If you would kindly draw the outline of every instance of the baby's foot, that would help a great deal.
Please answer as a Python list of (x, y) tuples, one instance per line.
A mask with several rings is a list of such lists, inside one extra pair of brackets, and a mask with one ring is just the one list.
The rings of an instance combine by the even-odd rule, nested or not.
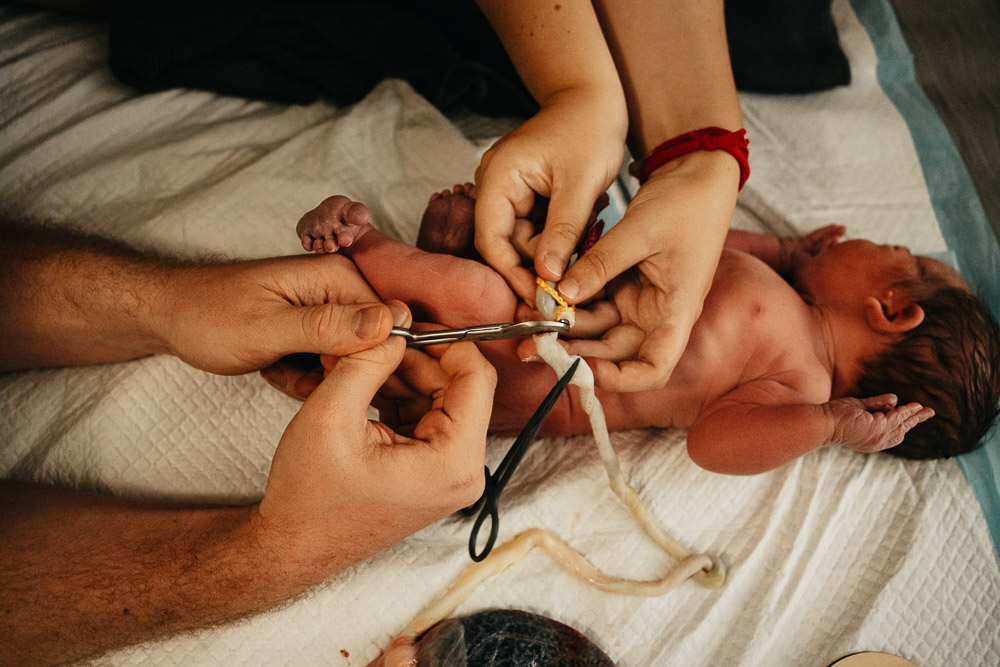
[(369, 209), (362, 203), (353, 201), (341, 194), (326, 199), (315, 208), (302, 216), (297, 225), (296, 231), (305, 250), (320, 253), (332, 253), (352, 245), (372, 228), (370, 224), (371, 216)]
[(474, 212), (477, 193), (474, 184), (465, 183), (432, 195), (422, 218), (416, 246), (428, 252), (443, 253), (466, 258), (478, 258), (474, 245)]

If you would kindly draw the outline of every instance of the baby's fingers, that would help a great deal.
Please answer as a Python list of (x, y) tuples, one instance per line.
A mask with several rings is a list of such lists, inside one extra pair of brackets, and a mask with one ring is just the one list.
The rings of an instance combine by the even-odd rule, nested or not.
[(867, 410), (875, 412), (888, 412), (892, 410), (896, 407), (899, 398), (894, 394), (884, 394), (882, 395), (859, 399)]
[(812, 243), (816, 245), (834, 245), (846, 232), (846, 227), (834, 224), (825, 226), (815, 230), (809, 233), (806, 238)]
[(917, 403), (909, 403), (886, 414), (887, 425), (884, 437), (879, 440), (876, 445), (867, 451), (871, 452), (882, 451), (896, 446), (902, 443), (907, 433), (918, 424), (930, 418), (934, 415), (933, 409), (925, 407)]
[(894, 414), (898, 417), (900, 426), (905, 432), (910, 430), (918, 424), (923, 422), (933, 417), (935, 413), (933, 409), (928, 407), (923, 406), (918, 403), (914, 402), (905, 405), (897, 409)]

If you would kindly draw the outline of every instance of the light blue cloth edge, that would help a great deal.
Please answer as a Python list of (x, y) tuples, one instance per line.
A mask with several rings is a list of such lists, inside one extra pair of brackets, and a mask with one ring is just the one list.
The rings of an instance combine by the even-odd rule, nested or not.
[[(877, 56), (877, 79), (881, 87), (903, 117), (911, 133), (941, 232), (963, 275), (996, 316), (1000, 313), (1000, 250), (970, 176), (946, 127), (916, 80), (913, 57), (906, 43), (894, 11), (887, 0), (850, 0), (851, 6), (873, 43)], [(996, 424), (986, 436), (984, 445), (977, 450), (955, 458), (982, 508), (993, 543), (995, 556), (1000, 559), (1000, 424)]]

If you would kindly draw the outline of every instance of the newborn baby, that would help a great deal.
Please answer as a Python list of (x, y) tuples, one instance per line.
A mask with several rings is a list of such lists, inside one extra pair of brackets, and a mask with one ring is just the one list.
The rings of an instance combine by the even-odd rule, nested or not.
[[(687, 446), (693, 461), (710, 470), (739, 474), (757, 473), (775, 468), (820, 447), (837, 443), (865, 453), (895, 448), (894, 453), (913, 458), (948, 457), (974, 448), (996, 415), (1000, 384), (1000, 341), (996, 323), (957, 272), (937, 260), (912, 255), (906, 248), (857, 240), (841, 242), (845, 229), (830, 225), (801, 238), (778, 238), (731, 230), (711, 288), (687, 346), (667, 384), (659, 390), (633, 393), (599, 392), (611, 431), (652, 426), (688, 429)], [(400, 299), (410, 306), (415, 319), (455, 327), (515, 320), (516, 298), (499, 274), (476, 260), (423, 250), (386, 237), (372, 226), (368, 208), (341, 195), (328, 198), (301, 219), (296, 229), (306, 250), (347, 254), (382, 299)], [(556, 379), (548, 365), (522, 362), (516, 340), (479, 344), (499, 374), (490, 430), (505, 434), (518, 431)], [(471, 257), (475, 188), (467, 183), (432, 196), (421, 225), (421, 245)], [(641, 316), (640, 281), (629, 272), (610, 282), (601, 308), (614, 313), (614, 324), (634, 322)], [(574, 392), (566, 392), (542, 429), (545, 435), (564, 435), (590, 431)], [(404, 416), (408, 398), (398, 382), (384, 391), (389, 420)], [(600, 341), (573, 341), (571, 352), (600, 353)], [(410, 372), (404, 359), (399, 377)], [(530, 357), (530, 343), (519, 349)], [(536, 224), (522, 219), (520, 228)]]

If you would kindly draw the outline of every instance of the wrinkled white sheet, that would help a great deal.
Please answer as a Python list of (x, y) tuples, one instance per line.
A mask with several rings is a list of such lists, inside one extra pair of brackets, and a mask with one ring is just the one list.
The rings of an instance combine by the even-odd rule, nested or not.
[[(1000, 573), (979, 506), (955, 462), (911, 462), (832, 449), (813, 453), (779, 470), (747, 479), (705, 473), (686, 459), (681, 432), (647, 430), (612, 435), (632, 482), (660, 522), (693, 550), (719, 554), (730, 566), (729, 583), (716, 592), (689, 583), (661, 599), (637, 599), (592, 592), (537, 553), (481, 587), (458, 612), (512, 606), (548, 615), (584, 631), (621, 665), (825, 665), (856, 650), (893, 651), (921, 665), (1000, 665)], [(299, 216), (329, 194), (343, 193), (369, 204), (380, 228), (411, 243), (428, 194), (471, 178), (481, 149), (402, 82), (385, 82), (353, 108), (282, 106), (180, 90), (141, 96), (115, 82), (103, 64), (106, 36), (100, 25), (4, 7), (0, 16), (0, 211), (14, 218), (65, 223), (184, 256), (256, 257), (301, 252), (292, 229)], [(96, 368), (44, 370), (0, 376), (0, 475), (132, 496), (242, 502), (260, 497), (275, 444), (298, 404), (270, 389), (256, 376), (216, 378), (162, 357)], [(851, 87), (809, 96), (742, 96), (754, 167), (734, 224), (784, 234), (841, 221), (852, 235), (906, 244), (921, 253), (944, 250), (908, 131), (874, 80), (874, 51), (845, 1), (834, 3), (845, 47), (855, 69)], [(469, 523), (448, 518), (332, 579), (285, 607), (235, 623), (116, 651), (93, 661), (99, 665), (291, 664), (363, 665), (466, 566)], [(667, 567), (608, 489), (591, 437), (542, 440), (530, 451), (503, 499), (501, 541), (532, 525), (549, 528), (610, 574), (653, 579)], [(510, 441), (493, 439), (487, 461), (494, 467)]]

